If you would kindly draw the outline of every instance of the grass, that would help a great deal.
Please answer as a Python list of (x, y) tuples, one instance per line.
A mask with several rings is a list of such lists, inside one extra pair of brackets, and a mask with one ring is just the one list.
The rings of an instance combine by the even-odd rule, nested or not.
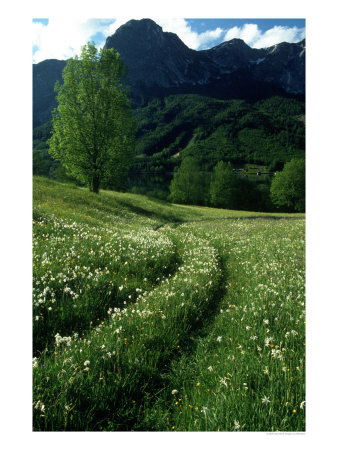
[(33, 430), (74, 430), (227, 431), (305, 431), (305, 341), (304, 270), (304, 215), (250, 213), (168, 204), (137, 195), (104, 191), (98, 196), (83, 189), (41, 178), (34, 178), (33, 245), (33, 325), (34, 347), (33, 370)]

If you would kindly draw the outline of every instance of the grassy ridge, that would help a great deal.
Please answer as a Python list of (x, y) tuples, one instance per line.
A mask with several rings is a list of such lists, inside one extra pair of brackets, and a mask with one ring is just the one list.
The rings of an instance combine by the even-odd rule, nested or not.
[(305, 426), (304, 407), (304, 228), (303, 215), (288, 215), (296, 220), (273, 220), (268, 215), (175, 205), (152, 201), (142, 196), (104, 191), (98, 196), (82, 189), (37, 177), (34, 181), (33, 263), (34, 277), (33, 308), (34, 355), (33, 364), (34, 391), (33, 396), (34, 430), (303, 430)]

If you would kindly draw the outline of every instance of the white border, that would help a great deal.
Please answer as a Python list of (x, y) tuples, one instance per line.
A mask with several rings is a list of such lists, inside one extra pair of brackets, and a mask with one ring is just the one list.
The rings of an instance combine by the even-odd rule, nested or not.
[[(2, 255), (2, 273), (5, 286), (2, 298), (4, 309), (2, 316), (3, 349), (1, 374), (3, 393), (2, 410), (4, 414), (2, 440), (8, 440), (7, 448), (70, 448), (92, 448), (103, 444), (144, 447), (172, 446), (225, 448), (233, 443), (240, 448), (282, 448), (294, 446), (305, 449), (313, 445), (324, 447), (335, 440), (336, 414), (335, 407), (336, 393), (335, 372), (336, 348), (333, 333), (337, 316), (337, 290), (335, 284), (337, 268), (336, 208), (337, 200), (336, 174), (337, 142), (337, 107), (336, 16), (333, 9), (334, 2), (323, 0), (319, 3), (289, 0), (281, 2), (263, 1), (184, 1), (172, 0), (168, 2), (130, 1), (118, 2), (97, 0), (91, 3), (64, 1), (13, 1), (1, 7), (2, 58), (1, 83), (5, 100), (1, 107), (4, 140), (2, 151), (3, 164), (1, 182), (3, 204), (1, 226), (2, 245), (5, 249)], [(31, 19), (66, 15), (101, 18), (128, 16), (132, 13), (135, 18), (158, 16), (200, 18), (306, 18), (307, 54), (307, 299), (308, 332), (307, 347), (307, 431), (305, 435), (271, 435), (261, 433), (112, 433), (32, 433), (30, 420), (31, 392), (30, 336), (31, 290), (31, 118)]]

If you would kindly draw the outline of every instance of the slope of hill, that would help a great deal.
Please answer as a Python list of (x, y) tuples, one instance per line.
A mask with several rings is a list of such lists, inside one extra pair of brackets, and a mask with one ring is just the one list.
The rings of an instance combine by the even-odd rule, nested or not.
[(304, 225), (303, 214), (274, 217), (249, 213), (183, 206), (151, 201), (141, 196), (103, 191), (97, 195), (75, 186), (65, 185), (44, 178), (34, 178), (33, 249), (33, 425), (35, 431), (189, 431), (230, 431), (236, 429), (251, 431), (305, 431)]
[[(135, 117), (138, 125), (137, 138), (137, 154), (142, 155), (159, 155), (164, 152), (168, 157), (181, 151), (184, 156), (186, 147), (189, 142), (189, 154), (200, 160), (205, 160), (205, 168), (209, 169), (218, 161), (222, 159), (236, 162), (271, 163), (274, 158), (280, 158), (281, 162), (297, 154), (304, 156), (304, 125), (296, 121), (296, 116), (304, 113), (304, 103), (298, 100), (275, 97), (254, 103), (249, 103), (242, 100), (233, 100), (225, 101), (194, 95), (178, 95), (152, 101), (146, 107), (135, 109)], [(204, 157), (207, 152), (211, 153), (210, 158)], [(194, 135), (194, 143), (190, 142)]]

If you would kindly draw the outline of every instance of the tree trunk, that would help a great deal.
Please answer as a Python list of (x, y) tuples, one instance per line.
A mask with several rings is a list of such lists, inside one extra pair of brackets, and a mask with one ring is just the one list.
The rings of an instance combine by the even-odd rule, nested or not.
[(95, 175), (91, 178), (90, 183), (90, 191), (95, 193), (98, 194), (99, 192), (100, 179), (99, 176)]

